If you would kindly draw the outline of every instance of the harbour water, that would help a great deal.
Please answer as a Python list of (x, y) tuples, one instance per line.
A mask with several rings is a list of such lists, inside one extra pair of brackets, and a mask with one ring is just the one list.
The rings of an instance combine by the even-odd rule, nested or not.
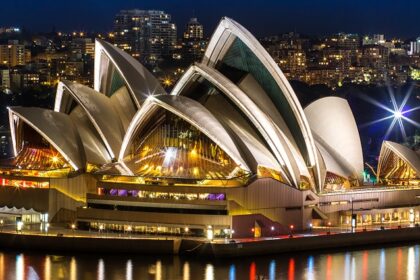
[(330, 251), (318, 253), (314, 252), (297, 254), (232, 259), (216, 260), (208, 260), (188, 259), (181, 257), (153, 257), (118, 255), (89, 255), (85, 254), (71, 255), (56, 255), (31, 252), (16, 252), (6, 251), (0, 252), (0, 279), (14, 279), (18, 280), (29, 279), (72, 279), (93, 279), (97, 280), (110, 279), (149, 279), (158, 280), (165, 279), (194, 280), (198, 279), (211, 280), (217, 280), (226, 279), (230, 280), (243, 279), (255, 280), (264, 279), (328, 279), (332, 280), (339, 279), (407, 279), (411, 280), (420, 279), (420, 244), (410, 244), (412, 245), (390, 246), (379, 248), (360, 248), (353, 250)]

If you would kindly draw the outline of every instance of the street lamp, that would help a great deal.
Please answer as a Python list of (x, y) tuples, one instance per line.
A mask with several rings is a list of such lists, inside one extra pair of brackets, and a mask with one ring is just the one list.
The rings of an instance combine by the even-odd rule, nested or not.
[(206, 236), (209, 241), (212, 241), (214, 237), (214, 234), (212, 226), (209, 225), (207, 228), (207, 232)]
[(49, 223), (46, 223), (45, 230), (46, 235), (48, 235)]
[(293, 224), (289, 226), (290, 231), (289, 238), (292, 238), (293, 237), (293, 233), (294, 225)]
[(76, 225), (73, 223), (72, 225), (71, 223), (71, 227), (73, 234), (73, 238), (75, 234)]
[(275, 227), (273, 226), (271, 226), (272, 239), (274, 236)]
[(413, 226), (415, 221), (415, 217), (414, 210), (412, 207), (409, 211), (409, 220), (410, 226)]
[(1, 229), (1, 231), (3, 231), (4, 221), (2, 218), (0, 221)]
[(332, 232), (330, 232), (331, 228), (330, 230), (331, 224), (330, 220), (327, 225), (328, 225), (328, 229), (327, 233), (328, 235)]
[(16, 226), (17, 232), (22, 232), (23, 227), (23, 223), (20, 219), (19, 222), (18, 220)]
[(309, 223), (309, 228), (310, 232), (312, 232), (313, 226), (313, 224), (311, 223)]

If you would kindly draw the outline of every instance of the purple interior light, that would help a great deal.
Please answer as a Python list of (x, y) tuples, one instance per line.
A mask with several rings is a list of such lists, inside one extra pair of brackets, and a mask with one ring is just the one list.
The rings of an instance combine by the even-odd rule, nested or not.
[(221, 193), (222, 194), (209, 194), (207, 198), (207, 199), (212, 200), (225, 200), (225, 194)]
[(116, 189), (110, 189), (109, 194), (112, 196), (117, 196), (118, 194), (118, 190)]
[(127, 196), (128, 194), (127, 190), (125, 189), (119, 189), (118, 192), (118, 196)]
[(128, 193), (129, 196), (136, 197), (138, 196), (138, 192), (140, 191), (136, 190), (129, 190)]

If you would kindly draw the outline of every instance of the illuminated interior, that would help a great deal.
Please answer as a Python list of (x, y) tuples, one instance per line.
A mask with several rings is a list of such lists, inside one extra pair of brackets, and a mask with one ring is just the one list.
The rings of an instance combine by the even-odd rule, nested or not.
[(276, 170), (262, 166), (258, 166), (258, 172), (257, 174), (259, 178), (271, 178), (284, 183), (285, 182), (280, 172)]
[(11, 186), (9, 187), (26, 188), (49, 188), (49, 182), (32, 181), (24, 180), (11, 179), (1, 178), (0, 176), (0, 186), (4, 187)]
[(327, 172), (324, 185), (324, 191), (337, 191), (344, 190), (350, 188), (351, 185), (349, 180), (343, 177), (330, 172)]
[(404, 182), (415, 181), (417, 177), (416, 171), (405, 161), (394, 153), (389, 153), (386, 163), (382, 167), (381, 172), (381, 176), (384, 183), (393, 184), (403, 184)]
[(64, 158), (50, 143), (31, 127), (22, 121), (19, 126), (20, 134), (20, 141), (18, 148), (18, 154), (14, 160), (14, 165), (21, 169), (30, 170), (42, 170), (46, 171), (51, 170), (62, 170), (64, 169), (70, 171), (71, 166)]
[(137, 136), (133, 142), (128, 155), (124, 160), (126, 164), (136, 176), (161, 177), (183, 178), (194, 179), (225, 179), (243, 176), (244, 172), (238, 166), (222, 149), (197, 129), (187, 122), (172, 113), (161, 110), (151, 118), (149, 122), (139, 129)]
[(163, 192), (157, 192), (138, 190), (132, 190), (120, 188), (114, 188), (110, 189), (104, 188), (98, 188), (98, 195), (112, 196), (129, 197), (133, 197), (149, 199), (162, 199), (185, 200), (225, 200), (227, 196), (223, 193), (185, 193)]

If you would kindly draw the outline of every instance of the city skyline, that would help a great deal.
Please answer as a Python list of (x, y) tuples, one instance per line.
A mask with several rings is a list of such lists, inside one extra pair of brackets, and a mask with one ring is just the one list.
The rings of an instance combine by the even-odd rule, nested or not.
[[(321, 35), (340, 32), (347, 32), (363, 34), (383, 33), (387, 36), (417, 37), (418, 33), (415, 23), (415, 11), (420, 10), (420, 3), (413, 1), (406, 1), (396, 4), (391, 1), (372, 1), (368, 4), (361, 1), (353, 1), (349, 3), (341, 3), (333, 1), (325, 1), (314, 3), (305, 0), (293, 1), (283, 1), (279, 3), (275, 1), (265, 1), (264, 5), (256, 1), (247, 2), (246, 8), (240, 1), (232, 1), (228, 6), (224, 5), (224, 9), (220, 9), (221, 1), (213, 1), (209, 3), (202, 3), (190, 1), (180, 1), (176, 3), (169, 1), (144, 1), (140, 3), (130, 0), (107, 2), (103, 3), (96, 0), (64, 2), (19, 0), (3, 3), (3, 9), (10, 12), (3, 15), (0, 21), (0, 25), (21, 26), (33, 32), (53, 30), (70, 31), (74, 29), (86, 31), (104, 32), (112, 29), (114, 15), (121, 9), (152, 9), (163, 10), (171, 14), (175, 23), (180, 27), (186, 25), (189, 19), (194, 16), (199, 18), (205, 27), (205, 37), (212, 36), (208, 31), (213, 29), (221, 16), (228, 16), (236, 19), (251, 27), (251, 31), (259, 37), (277, 34), (289, 31), (293, 31), (310, 35)], [(76, 13), (78, 21), (73, 21)], [(36, 22), (33, 18), (38, 15)], [(48, 13), (48, 17), (41, 16)], [(67, 13), (58, 13), (65, 10)], [(79, 9), (82, 4), (84, 9)], [(255, 13), (257, 9), (259, 13)]]
[(420, 34), (417, 22), (420, 0), (332, 1), (290, 0), (240, 1), (142, 0), (86, 1), (14, 0), (2, 3), (0, 22), (0, 249), (0, 279), (207, 279), (372, 279), (415, 279), (420, 270)]

